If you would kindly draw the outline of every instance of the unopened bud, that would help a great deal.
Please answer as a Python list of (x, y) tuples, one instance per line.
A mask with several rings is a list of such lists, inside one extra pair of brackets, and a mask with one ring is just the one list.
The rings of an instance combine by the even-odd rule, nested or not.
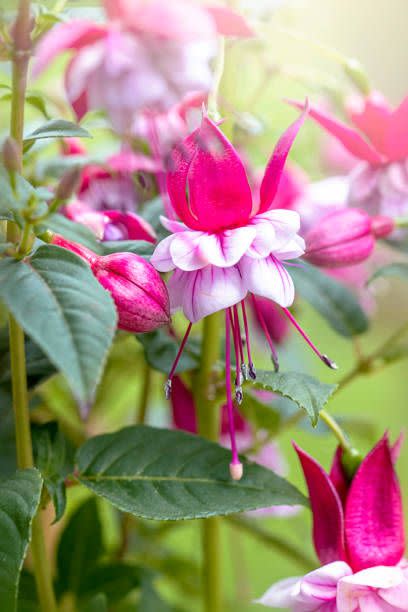
[(136, 333), (150, 332), (168, 323), (170, 316), (169, 297), (166, 286), (158, 273), (148, 261), (133, 253), (115, 253), (105, 256), (99, 256), (89, 249), (77, 243), (68, 240), (59, 235), (55, 234), (52, 240), (53, 244), (67, 249), (78, 255), (89, 264), (94, 275), (103, 287), (111, 294), (116, 306), (118, 314), (118, 327), (123, 330)]
[(356, 448), (352, 448), (343, 452), (341, 462), (344, 470), (349, 480), (353, 478), (364, 458), (362, 454)]
[(57, 187), (55, 194), (55, 199), (62, 201), (68, 200), (74, 193), (79, 185), (80, 175), (80, 168), (73, 168), (64, 173)]
[(395, 224), (390, 218), (377, 216), (372, 218), (364, 210), (347, 208), (332, 213), (323, 218), (305, 237), (306, 247), (305, 259), (314, 265), (327, 268), (333, 268), (349, 266), (365, 261), (372, 253), (377, 238), (382, 238), (388, 235), (394, 230)]
[(8, 171), (13, 173), (20, 171), (20, 155), (18, 146), (16, 142), (13, 138), (9, 136), (5, 140), (3, 144), (2, 151), (3, 162), (4, 166)]

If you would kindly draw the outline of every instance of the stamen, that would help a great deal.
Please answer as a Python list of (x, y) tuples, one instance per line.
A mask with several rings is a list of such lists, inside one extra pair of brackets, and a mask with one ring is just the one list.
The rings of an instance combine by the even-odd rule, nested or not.
[(310, 347), (324, 364), (333, 370), (337, 370), (338, 368), (337, 364), (333, 361), (329, 359), (327, 355), (321, 353), (314, 344), (306, 333), (301, 327), (292, 314), (287, 308), (282, 308), (283, 311)]
[(170, 399), (171, 393), (172, 383), (172, 379), (175, 373), (176, 369), (189, 336), (192, 326), (191, 321), (188, 326), (182, 341), (180, 345), (176, 356), (166, 382), (164, 388), (166, 399)]
[(244, 301), (241, 301), (241, 307), (244, 325), (246, 345), (248, 358), (248, 375), (252, 380), (256, 380), (256, 370), (252, 360), (250, 343), (249, 330), (246, 309)]
[(254, 295), (251, 295), (254, 306), (257, 316), (262, 328), (270, 348), (271, 352), (271, 357), (274, 367), (275, 371), (278, 372), (279, 370), (279, 363), (278, 356), (271, 337), (265, 321), (263, 316), (259, 308), (256, 300)]
[(231, 446), (232, 459), (230, 465), (230, 472), (232, 479), (237, 480), (241, 479), (243, 472), (243, 467), (239, 459), (236, 442), (235, 433), (231, 380), (231, 339), (230, 326), (232, 319), (230, 311), (229, 309), (226, 313), (226, 318), (225, 322), (226, 326), (226, 343), (225, 347), (226, 365), (226, 391), (227, 407), (228, 423)]
[(236, 364), (235, 387), (235, 397), (238, 404), (241, 404), (243, 399), (242, 384), (242, 376), (240, 366), (240, 357), (238, 345), (239, 344), (238, 337), (239, 332), (234, 322), (233, 313), (231, 307), (229, 310), (229, 318), (233, 334), (234, 347)]

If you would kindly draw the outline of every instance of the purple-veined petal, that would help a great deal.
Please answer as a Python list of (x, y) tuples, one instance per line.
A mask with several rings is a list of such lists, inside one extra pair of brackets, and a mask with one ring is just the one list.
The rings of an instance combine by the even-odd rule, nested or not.
[(183, 223), (178, 221), (173, 220), (163, 216), (160, 216), (160, 221), (163, 227), (172, 233), (176, 233), (181, 232), (188, 231), (188, 227)]
[(300, 128), (304, 122), (308, 112), (308, 103), (307, 101), (301, 114), (286, 130), (281, 136), (278, 141), (267, 165), (260, 189), (260, 204), (258, 213), (268, 210), (272, 207), (274, 198), (278, 189), (280, 180), (284, 167), (287, 158), (291, 148)]
[[(295, 239), (300, 226), (300, 219), (299, 214), (295, 211), (274, 209), (254, 216), (251, 220), (251, 224), (256, 228), (256, 237), (248, 251), (248, 255), (255, 258), (261, 258), (265, 257), (271, 253), (274, 253), (285, 247)], [(295, 247), (295, 252), (299, 251), (299, 247)]]
[(301, 578), (299, 577), (290, 577), (282, 580), (276, 583), (269, 588), (260, 599), (259, 599), (254, 602), (265, 606), (273, 608), (286, 608), (293, 609), (292, 607), (296, 601), (299, 594)]
[[(358, 131), (350, 127), (333, 117), (315, 107), (311, 107), (308, 114), (327, 131), (338, 140), (339, 140), (348, 151), (357, 157), (375, 165), (381, 164), (383, 160), (382, 156), (376, 151), (376, 149), (361, 136)], [(293, 101), (289, 101), (292, 105), (298, 108), (302, 107), (300, 103)]]
[(367, 455), (353, 478), (347, 498), (345, 512), (345, 528), (348, 556), (353, 569), (358, 570), (377, 565), (396, 565), (402, 557), (404, 550), (404, 533), (402, 504), (400, 488), (394, 468), (388, 439), (385, 435), (371, 452)]
[(45, 35), (37, 47), (35, 54), (36, 59), (34, 65), (33, 73), (35, 77), (39, 75), (57, 55), (67, 50), (74, 49), (77, 51), (83, 47), (91, 44), (102, 38), (106, 35), (107, 29), (106, 25), (79, 20), (75, 20), (69, 22), (58, 24)]
[(270, 299), (283, 307), (288, 307), (293, 303), (294, 297), (294, 285), (291, 277), (282, 264), (272, 255), (262, 259), (256, 259), (245, 255), (238, 264), (242, 275), (243, 281), (248, 291), (256, 295)]
[(187, 179), (189, 206), (193, 218), (197, 220), (194, 229), (212, 232), (247, 225), (252, 207), (252, 196), (244, 166), (233, 146), (214, 123), (208, 117), (203, 117), (201, 126), (196, 135), (195, 142), (195, 153), (188, 168)]
[(178, 268), (184, 271), (191, 271), (203, 268), (209, 263), (205, 254), (205, 249), (201, 249), (201, 243), (204, 242), (208, 235), (197, 231), (187, 231), (183, 232), (179, 232), (174, 235), (170, 247), (170, 252), (174, 265)]
[(396, 110), (392, 113), (388, 130), (385, 139), (385, 148), (387, 156), (391, 160), (399, 160), (407, 157), (408, 153), (408, 96), (406, 96)]
[(352, 571), (348, 564), (343, 561), (335, 561), (317, 569), (305, 575), (300, 584), (300, 596), (305, 602), (318, 604), (318, 602), (335, 603), (336, 599), (338, 581), (343, 578), (352, 574)]
[(182, 305), (184, 313), (188, 320), (194, 323), (206, 316), (229, 307), (238, 303), (244, 298), (247, 292), (239, 271), (236, 266), (228, 268), (219, 268), (210, 265), (200, 270), (189, 272), (176, 270), (169, 281), (168, 287), (172, 312)]
[(151, 263), (158, 271), (163, 272), (167, 272), (172, 270), (176, 267), (173, 261), (170, 251), (170, 247), (175, 235), (170, 235), (165, 238), (159, 242), (155, 249), (151, 258)]
[(304, 254), (305, 250), (305, 242), (302, 237), (297, 235), (291, 240), (280, 248), (277, 249), (273, 252), (276, 258), (282, 261), (295, 259), (300, 257)]
[(364, 612), (397, 612), (407, 609), (408, 599), (408, 583), (400, 567), (374, 566), (345, 577), (340, 580), (338, 585), (337, 604), (339, 612), (355, 612), (356, 610)]
[(313, 515), (313, 536), (316, 553), (323, 564), (346, 559), (344, 535), (344, 516), (341, 501), (328, 475), (314, 459), (297, 446), (293, 445), (299, 457), (309, 492), (309, 496)]

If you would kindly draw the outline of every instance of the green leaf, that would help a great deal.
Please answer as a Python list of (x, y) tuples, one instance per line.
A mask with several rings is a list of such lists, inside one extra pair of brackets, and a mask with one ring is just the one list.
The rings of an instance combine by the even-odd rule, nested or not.
[(66, 502), (65, 479), (74, 470), (74, 449), (60, 430), (57, 422), (50, 422), (43, 425), (32, 425), (32, 432), (33, 446), (35, 465), (40, 471), (44, 480), (44, 483), (54, 504), (56, 516), (54, 522), (59, 521), (65, 510)]
[(229, 474), (230, 452), (221, 446), (198, 437), (179, 431), (163, 430), (145, 426), (132, 426), (112, 434), (101, 435), (87, 441), (79, 450), (77, 457), (79, 481), (99, 495), (107, 499), (121, 510), (140, 517), (161, 520), (173, 520), (206, 517), (244, 511), (274, 505), (307, 503), (299, 491), (286, 481), (265, 468), (245, 461), (244, 476), (240, 482), (232, 481)]
[(15, 434), (14, 419), (12, 404), (11, 388), (1, 384), (0, 389), (0, 478), (7, 478), (13, 475), (17, 467), (16, 462)]
[(36, 585), (34, 576), (26, 571), (24, 569), (21, 574), (19, 588), (17, 610), (19, 612), (41, 612), (38, 601)]
[(24, 137), (24, 143), (30, 143), (38, 139), (51, 138), (66, 138), (71, 137), (88, 138), (92, 138), (91, 134), (86, 130), (73, 122), (62, 119), (53, 119), (45, 123), (26, 136)]
[[(78, 594), (86, 582), (88, 576), (93, 570), (104, 552), (102, 527), (98, 511), (97, 501), (93, 496), (78, 508), (71, 518), (62, 534), (58, 550), (57, 560), (58, 574), (58, 588), (61, 593), (68, 592)], [(103, 585), (99, 583), (96, 595)]]
[(81, 608), (81, 612), (108, 612), (108, 601), (106, 595), (103, 593), (99, 593), (93, 597)]
[(132, 591), (140, 587), (141, 582), (144, 577), (144, 570), (129, 563), (119, 562), (115, 563), (110, 563), (102, 564), (88, 571), (86, 578), (82, 582), (79, 594), (82, 597), (94, 595), (98, 594), (102, 587), (108, 601), (111, 605), (120, 601), (124, 598)]
[(36, 198), (36, 192), (33, 186), (21, 176), (17, 174), (14, 174), (14, 187), (12, 186), (9, 173), (5, 169), (4, 167), (0, 166), (0, 183), (1, 187), (0, 192), (0, 214), (6, 216), (7, 219), (13, 218), (9, 215), (26, 207), (30, 199)]
[(145, 259), (149, 259), (153, 253), (155, 246), (145, 241), (141, 240), (120, 240), (116, 241), (107, 241), (100, 244), (103, 250), (103, 254), (108, 254), (120, 252), (129, 252), (134, 253), (145, 258)]
[(171, 608), (159, 595), (150, 581), (146, 581), (142, 587), (140, 599), (138, 609), (141, 612), (170, 612)]
[(278, 430), (281, 422), (281, 416), (279, 411), (275, 410), (272, 404), (268, 404), (261, 400), (246, 389), (245, 390), (242, 403), (239, 407), (239, 412), (244, 416), (247, 421), (254, 425), (256, 429), (263, 429), (267, 431), (271, 434), (275, 434)]
[[(179, 349), (180, 342), (161, 329), (151, 332), (137, 335), (137, 339), (143, 346), (147, 363), (154, 369), (164, 373), (168, 373)], [(185, 349), (182, 354), (175, 373), (179, 373), (197, 368), (198, 361), (197, 345), (190, 339), (187, 344)]]
[(84, 225), (73, 221), (60, 214), (56, 214), (47, 220), (47, 225), (44, 229), (48, 229), (63, 236), (68, 239), (80, 243), (100, 255), (104, 254), (102, 244), (98, 241), (93, 233)]
[(369, 326), (369, 322), (356, 297), (341, 283), (328, 276), (312, 265), (302, 262), (301, 268), (292, 267), (290, 272), (295, 284), (296, 291), (318, 311), (335, 331), (345, 337), (352, 337), (366, 331)]
[(52, 245), (47, 245), (39, 248), (32, 258), (19, 261), (8, 259), (0, 261), (0, 297), (26, 332), (44, 352), (57, 369), (65, 375), (76, 397), (83, 402), (91, 402), (102, 373), (106, 357), (114, 335), (116, 324), (116, 310), (110, 294), (102, 288), (85, 262), (69, 251)]
[(14, 476), (0, 482), (0, 600), (4, 610), (11, 612), (16, 611), (17, 598), (20, 574), (31, 537), (31, 526), (33, 518), (39, 505), (42, 485), (40, 473), (33, 468), (16, 472)]
[(279, 394), (294, 401), (300, 408), (306, 412), (310, 419), (313, 426), (317, 424), (319, 413), (335, 390), (338, 385), (322, 383), (313, 377), (302, 373), (292, 372), (283, 372), (257, 371), (257, 377), (253, 384), (258, 388), (269, 390)]
[[(25, 337), (25, 349), (26, 367), (28, 387), (30, 389), (36, 386), (55, 373), (55, 368), (43, 352), (30, 338)], [(11, 383), (11, 371), (9, 345), (8, 332), (8, 328), (3, 328), (0, 332), (0, 384)]]
[(49, 115), (44, 98), (40, 94), (36, 93), (28, 93), (26, 96), (26, 100), (31, 106), (37, 110), (47, 119), (49, 119)]
[(375, 280), (381, 277), (399, 277), (403, 279), (408, 280), (408, 263), (393, 263), (380, 268), (370, 277), (366, 284), (369, 285)]

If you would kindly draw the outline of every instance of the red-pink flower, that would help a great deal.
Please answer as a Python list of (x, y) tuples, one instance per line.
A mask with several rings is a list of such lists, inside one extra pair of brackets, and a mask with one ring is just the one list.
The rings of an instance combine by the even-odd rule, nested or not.
[(383, 215), (392, 217), (403, 216), (408, 213), (408, 96), (404, 98), (398, 107), (393, 109), (379, 92), (374, 91), (365, 98), (353, 98), (348, 105), (348, 113), (352, 123), (352, 127), (338, 120), (322, 110), (312, 107), (309, 115), (341, 143), (353, 155), (360, 161), (350, 176), (350, 190), (348, 196), (348, 205), (355, 207), (362, 207), (371, 215)]
[(209, 92), (212, 82), (210, 62), (216, 51), (217, 33), (235, 36), (248, 36), (253, 35), (243, 18), (226, 8), (200, 6), (187, 0), (131, 0), (105, 0), (104, 4), (108, 19), (108, 23), (96, 23), (80, 20), (59, 24), (45, 35), (38, 46), (35, 73), (39, 74), (56, 56), (67, 50), (75, 51), (65, 74), (65, 85), (68, 98), (79, 119), (90, 109), (102, 109), (107, 112), (115, 129), (121, 133), (129, 133), (137, 114), (146, 109), (156, 113), (162, 113), (181, 101), (184, 96), (192, 91)]
[(323, 566), (301, 578), (293, 578), (282, 581), (271, 587), (259, 601), (268, 607), (287, 607), (298, 612), (327, 611), (339, 612), (398, 611), (406, 610), (408, 606), (408, 566), (403, 558), (404, 548), (404, 531), (401, 492), (393, 465), (399, 448), (389, 446), (388, 436), (384, 436), (374, 448), (364, 459), (350, 480), (342, 464), (342, 451), (338, 448), (329, 474), (308, 454), (296, 447), (308, 487), (313, 517), (313, 535), (316, 552)]

